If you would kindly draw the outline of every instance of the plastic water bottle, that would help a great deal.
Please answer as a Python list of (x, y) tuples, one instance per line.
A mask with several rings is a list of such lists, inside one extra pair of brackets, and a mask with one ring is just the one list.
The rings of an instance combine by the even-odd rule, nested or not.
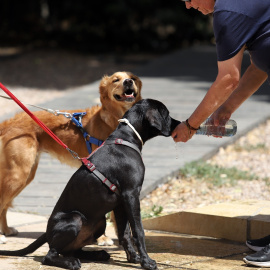
[(226, 122), (222, 123), (221, 122), (219, 126), (214, 126), (212, 119), (208, 118), (206, 121), (201, 124), (199, 129), (197, 130), (196, 134), (199, 135), (217, 136), (224, 137), (230, 137), (235, 135), (237, 131), (237, 125), (235, 121), (231, 119), (230, 119)]

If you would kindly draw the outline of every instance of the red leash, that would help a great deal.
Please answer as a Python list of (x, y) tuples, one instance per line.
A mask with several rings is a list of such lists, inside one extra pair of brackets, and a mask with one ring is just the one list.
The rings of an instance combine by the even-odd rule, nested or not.
[[(77, 153), (68, 148), (47, 126), (41, 121), (27, 108), (0, 82), (0, 88), (16, 102), (33, 120), (49, 135), (57, 142), (67, 150), (68, 150), (75, 159), (80, 159), (82, 162), (87, 168), (89, 170), (104, 184), (109, 187), (110, 190), (114, 192), (118, 195), (120, 195), (120, 194), (116, 186), (111, 182), (101, 173), (96, 169), (95, 165), (90, 162), (87, 158), (80, 158)], [(98, 149), (102, 146), (104, 145), (102, 144)], [(95, 151), (89, 156), (90, 157)]]
[(40, 120), (26, 107), (3, 85), (0, 81), (0, 88), (8, 95), (24, 110), (39, 126), (49, 135), (57, 142), (63, 147), (71, 153), (74, 158), (79, 158), (77, 154), (75, 152), (68, 148), (68, 146), (61, 141), (44, 123)]

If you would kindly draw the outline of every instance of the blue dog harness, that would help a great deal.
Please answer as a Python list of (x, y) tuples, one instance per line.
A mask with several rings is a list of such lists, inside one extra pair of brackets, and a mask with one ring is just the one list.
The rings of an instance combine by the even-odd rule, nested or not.
[(72, 116), (71, 121), (79, 128), (82, 133), (86, 143), (87, 149), (90, 155), (92, 153), (92, 149), (91, 144), (94, 144), (98, 146), (98, 147), (102, 145), (103, 141), (102, 141), (90, 136), (87, 132), (83, 127), (82, 122), (82, 118), (85, 114), (86, 116), (86, 112), (82, 112), (78, 113), (73, 113)]

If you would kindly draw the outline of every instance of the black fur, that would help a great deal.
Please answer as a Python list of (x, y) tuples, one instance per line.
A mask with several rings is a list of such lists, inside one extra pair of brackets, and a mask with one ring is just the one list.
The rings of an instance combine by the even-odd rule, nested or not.
[[(50, 250), (43, 260), (43, 264), (70, 269), (80, 269), (80, 259), (105, 261), (111, 257), (104, 251), (82, 251), (84, 246), (92, 243), (105, 232), (106, 223), (105, 214), (109, 212), (114, 211), (118, 232), (119, 243), (123, 246), (129, 262), (138, 263), (145, 269), (156, 269), (156, 262), (150, 259), (146, 251), (144, 233), (140, 215), (140, 204), (139, 197), (144, 178), (145, 168), (140, 154), (133, 149), (122, 145), (104, 145), (90, 159), (97, 169), (121, 190), (121, 195), (119, 196), (112, 192), (83, 165), (72, 176), (60, 197), (49, 219), (46, 233), (40, 237), (26, 248), (16, 251), (0, 251), (0, 255), (23, 256), (33, 252), (43, 244), (48, 241)], [(165, 105), (158, 101), (149, 99), (145, 99), (137, 103), (124, 115), (137, 130), (144, 142), (156, 136), (160, 135), (168, 137), (180, 122), (171, 118)], [(110, 135), (108, 139), (120, 138), (136, 145), (141, 150), (142, 146), (141, 142), (129, 126), (124, 123), (120, 123), (115, 131)], [(138, 252), (134, 251), (133, 243), (131, 239), (131, 233)]]

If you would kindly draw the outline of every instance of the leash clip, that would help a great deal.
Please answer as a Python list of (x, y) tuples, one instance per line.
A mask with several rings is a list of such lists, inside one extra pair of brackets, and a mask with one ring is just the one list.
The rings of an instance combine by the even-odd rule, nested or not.
[(54, 113), (55, 116), (63, 115), (64, 116), (67, 118), (71, 118), (74, 116), (70, 113), (66, 112), (62, 112), (58, 110), (55, 110)]
[(70, 152), (74, 159), (79, 159), (80, 160), (81, 159), (78, 154), (74, 151), (68, 148), (66, 149)]

